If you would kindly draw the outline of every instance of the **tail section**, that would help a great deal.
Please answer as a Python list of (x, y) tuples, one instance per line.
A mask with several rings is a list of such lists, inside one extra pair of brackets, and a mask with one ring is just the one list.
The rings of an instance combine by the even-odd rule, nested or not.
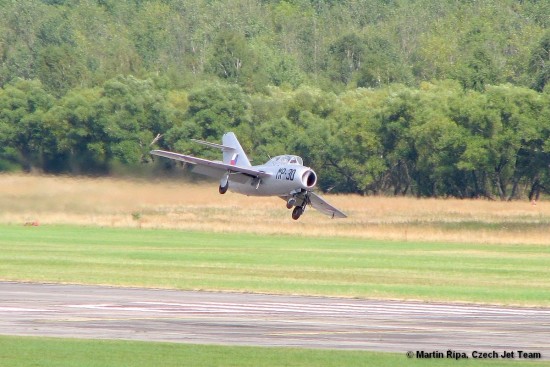
[(222, 150), (223, 154), (223, 163), (236, 166), (245, 167), (250, 167), (251, 165), (248, 159), (237, 138), (233, 132), (229, 132), (224, 134), (222, 138), (222, 145), (194, 139), (190, 139), (195, 142), (212, 148), (216, 148)]
[(250, 167), (251, 164), (239, 142), (236, 136), (233, 132), (229, 132), (224, 134), (222, 138), (222, 145), (232, 149), (223, 149), (223, 163), (243, 167)]

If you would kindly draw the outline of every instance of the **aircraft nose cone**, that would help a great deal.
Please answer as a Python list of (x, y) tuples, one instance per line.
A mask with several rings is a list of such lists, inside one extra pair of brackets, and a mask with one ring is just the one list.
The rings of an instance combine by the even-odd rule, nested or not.
[(315, 185), (317, 180), (317, 176), (315, 172), (311, 169), (306, 169), (302, 174), (301, 180), (304, 187), (304, 188), (309, 189), (313, 188)]

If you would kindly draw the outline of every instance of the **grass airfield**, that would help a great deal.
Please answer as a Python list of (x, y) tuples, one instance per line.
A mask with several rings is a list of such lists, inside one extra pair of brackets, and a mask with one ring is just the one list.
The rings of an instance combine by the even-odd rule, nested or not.
[[(72, 283), (316, 295), (536, 306), (550, 306), (550, 205), (545, 200), (533, 205), (525, 201), (507, 203), (478, 200), (420, 200), (408, 198), (375, 198), (352, 196), (327, 196), (328, 200), (351, 216), (345, 220), (331, 220), (311, 210), (298, 222), (292, 221), (283, 201), (275, 198), (249, 198), (234, 194), (219, 197), (215, 184), (196, 185), (174, 181), (158, 182), (10, 175), (0, 177), (0, 280)], [(20, 366), (35, 365), (116, 365), (101, 359), (99, 350), (108, 351), (115, 361), (134, 353), (132, 348), (151, 351), (158, 359), (150, 363), (145, 358), (127, 365), (250, 365), (267, 366), (290, 365), (420, 365), (428, 362), (388, 353), (305, 351), (269, 349), (274, 358), (268, 358), (263, 348), (213, 347), (209, 352), (196, 347), (166, 344), (70, 340), (38, 338), (0, 337), (0, 364)], [(462, 361), (474, 365), (512, 365), (520, 361)], [(83, 348), (99, 357), (85, 363), (79, 357)], [(456, 361), (429, 361), (435, 365), (450, 365)], [(528, 365), (549, 365), (543, 361)], [(225, 358), (214, 359), (218, 352)], [(67, 364), (59, 362), (62, 355)]]
[(509, 305), (550, 306), (550, 246), (530, 245), (495, 245), (394, 241), (345, 238), (314, 238), (279, 235), (264, 236), (256, 234), (216, 233), (161, 229), (113, 228), (44, 225), (39, 227), (0, 225), (1, 236), (0, 241), (0, 279), (7, 280), (91, 284), (200, 290), (250, 292), (434, 301), (483, 303)]
[(33, 366), (56, 367), (72, 366), (87, 367), (121, 367), (154, 366), (172, 367), (191, 366), (214, 367), (223, 366), (246, 367), (267, 367), (282, 366), (303, 367), (382, 366), (392, 367), (401, 365), (415, 367), (428, 366), (476, 366), (480, 367), (505, 366), (524, 366), (537, 367), (548, 366), (548, 362), (525, 362), (482, 360), (437, 360), (407, 359), (404, 355), (372, 352), (300, 349), (290, 348), (267, 348), (194, 345), (148, 342), (101, 340), (82, 340), (68, 339), (0, 336), (0, 362), (1, 366), (20, 367)]

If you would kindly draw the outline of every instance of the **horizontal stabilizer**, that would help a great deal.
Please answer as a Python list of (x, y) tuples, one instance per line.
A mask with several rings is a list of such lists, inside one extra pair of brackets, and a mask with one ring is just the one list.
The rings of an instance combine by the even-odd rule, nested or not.
[(215, 148), (219, 149), (223, 151), (232, 151), (236, 150), (235, 148), (228, 146), (215, 143), (194, 139), (189, 139), (192, 141), (196, 143)]

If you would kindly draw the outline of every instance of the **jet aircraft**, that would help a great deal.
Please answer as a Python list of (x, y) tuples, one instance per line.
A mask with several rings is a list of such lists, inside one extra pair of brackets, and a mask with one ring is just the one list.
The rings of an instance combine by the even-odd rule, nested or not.
[(310, 205), (317, 210), (333, 218), (347, 218), (344, 213), (331, 205), (312, 191), (317, 181), (317, 175), (311, 168), (304, 166), (302, 158), (295, 155), (282, 155), (274, 157), (262, 165), (252, 166), (234, 133), (230, 132), (223, 135), (221, 144), (192, 139), (195, 142), (213, 148), (221, 149), (223, 157), (221, 161), (214, 161), (183, 154), (160, 150), (152, 150), (151, 154), (187, 163), (193, 165), (192, 172), (215, 178), (220, 180), (219, 193), (224, 195), (228, 190), (249, 196), (277, 196), (285, 200), (288, 210), (293, 208), (292, 217), (296, 221), (305, 212), (306, 206)]

